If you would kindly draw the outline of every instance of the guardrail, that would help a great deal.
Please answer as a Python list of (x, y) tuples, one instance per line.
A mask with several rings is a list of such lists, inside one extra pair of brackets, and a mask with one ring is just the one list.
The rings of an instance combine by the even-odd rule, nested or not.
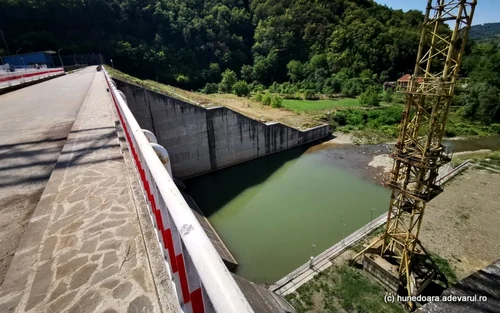
[[(0, 82), (7, 82), (10, 86), (10, 82), (16, 80), (21, 79), (22, 81), (21, 83), (35, 80), (47, 77), (64, 73), (64, 68), (57, 68), (55, 69), (48, 69), (28, 71), (12, 72), (8, 72), (0, 75)], [(32, 79), (25, 80), (30, 77)]]
[(104, 74), (124, 132), (130, 152), (134, 160), (135, 166), (141, 181), (145, 198), (149, 208), (159, 243), (165, 259), (182, 311), (195, 313), (202, 312), (239, 313), (254, 312), (241, 290), (228, 270), (180, 192), (131, 112), (107, 72), (103, 69)]

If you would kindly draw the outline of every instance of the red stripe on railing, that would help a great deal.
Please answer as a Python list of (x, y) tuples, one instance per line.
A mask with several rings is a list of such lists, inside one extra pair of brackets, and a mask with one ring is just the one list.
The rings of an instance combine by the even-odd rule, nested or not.
[(191, 299), (192, 309), (193, 313), (203, 313), (204, 311), (204, 307), (202, 293), (202, 289), (200, 288), (198, 288), (191, 293)]
[(178, 271), (177, 262), (175, 255), (174, 248), (172, 233), (171, 229), (170, 228), (165, 231), (165, 241), (167, 246), (167, 250), (169, 255), (171, 269), (174, 274)]
[(189, 288), (184, 260), (182, 253), (176, 256), (175, 253), (172, 232), (170, 228), (164, 229), (161, 210), (157, 206), (156, 200), (151, 191), (150, 184), (135, 148), (125, 122), (121, 113), (117, 102), (111, 90), (110, 84), (107, 80), (108, 87), (112, 96), (113, 101), (117, 110), (122, 127), (131, 153), (134, 159), (144, 189), (145, 195), (155, 216), (157, 228), (161, 233), (165, 247), (169, 255), (170, 267), (173, 273), (179, 272), (180, 285), (184, 303), (187, 304), (191, 301), (192, 311), (194, 313), (204, 313), (204, 308), (203, 297), (201, 288), (199, 288), (190, 293)]
[(178, 266), (180, 283), (183, 297), (183, 300), (185, 304), (189, 302), (190, 301), (190, 297), (189, 288), (187, 280), (187, 276), (184, 263), (183, 255), (181, 254), (180, 254), (176, 256), (176, 259)]
[(14, 76), (9, 76), (0, 78), (0, 82), (3, 82), (13, 80), (30, 77), (42, 75), (52, 73), (63, 72), (63, 70), (51, 70), (53, 71), (48, 71), (38, 72), (23, 74), (18, 74)]

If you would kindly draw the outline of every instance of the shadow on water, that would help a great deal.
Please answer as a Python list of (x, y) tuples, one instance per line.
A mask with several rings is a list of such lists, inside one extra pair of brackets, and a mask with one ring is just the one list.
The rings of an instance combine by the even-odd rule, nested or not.
[(196, 199), (198, 194), (210, 191), (199, 187), (210, 185), (221, 191), (217, 196), (204, 197), (204, 201), (201, 209), (206, 217), (209, 217), (248, 188), (263, 183), (267, 179), (287, 162), (298, 158), (310, 148), (314, 143), (280, 152), (261, 158), (246, 162), (208, 174), (190, 179), (185, 181), (189, 193)]

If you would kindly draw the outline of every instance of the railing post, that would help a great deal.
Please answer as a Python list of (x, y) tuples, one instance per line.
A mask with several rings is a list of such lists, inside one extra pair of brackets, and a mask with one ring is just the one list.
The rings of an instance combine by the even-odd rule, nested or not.
[(158, 142), (155, 135), (150, 131), (145, 129), (142, 129), (143, 132), (146, 137), (150, 143), (155, 143), (157, 144)]
[(171, 177), (173, 178), (172, 173), (171, 164), (170, 162), (168, 153), (166, 149), (162, 146), (156, 143), (151, 143), (151, 145), (155, 151), (159, 158), (162, 163)]

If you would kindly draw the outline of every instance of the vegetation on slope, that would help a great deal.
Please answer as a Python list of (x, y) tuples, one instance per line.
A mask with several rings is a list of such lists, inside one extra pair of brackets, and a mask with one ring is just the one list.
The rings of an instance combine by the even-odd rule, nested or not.
[(486, 24), (479, 25), (475, 25), (471, 27), (469, 35), (471, 39), (481, 41), (488, 41), (493, 39), (500, 40), (500, 23), (484, 23)]
[[(63, 54), (102, 52), (108, 60), (112, 58), (116, 67), (137, 77), (155, 80), (186, 88), (201, 88), (207, 83), (218, 83), (225, 69), (233, 70), (241, 80), (269, 85), (273, 82), (298, 81), (307, 80), (317, 87), (337, 73), (348, 78), (358, 77), (363, 70), (370, 70), (379, 81), (394, 79), (413, 68), (418, 41), (418, 27), (424, 18), (420, 11), (396, 11), (367, 0), (320, 0), (313, 3), (297, 0), (278, 1), (274, 0), (160, 0), (62, 1), (58, 0), (34, 1), (4, 0), (0, 4), (1, 15), (0, 24), (12, 52), (23, 47), (23, 52), (63, 48)], [(287, 67), (293, 68), (293, 76), (288, 76)]]
[[(184, 90), (197, 89), (207, 94), (222, 93), (254, 98), (242, 99), (242, 107), (254, 105), (254, 99), (269, 106), (290, 110), (302, 114), (312, 114), (316, 120), (335, 121), (332, 125), (346, 131), (378, 131), (393, 138), (398, 131), (394, 115), (402, 99), (382, 91), (382, 83), (412, 72), (419, 39), (419, 28), (424, 18), (420, 11), (403, 12), (380, 5), (371, 0), (320, 0), (312, 3), (298, 0), (277, 1), (273, 0), (157, 0), (65, 1), (29, 1), (7, 0), (0, 3), (1, 16), (0, 26), (12, 51), (23, 47), (23, 52), (63, 48), (64, 54), (102, 52), (108, 60), (113, 57), (115, 66), (125, 72), (145, 80), (139, 81), (153, 89), (168, 92), (180, 86), (176, 93), (193, 97), (199, 102), (208, 99), (200, 94), (190, 93)], [(500, 51), (498, 45), (490, 42), (468, 45), (461, 75), (471, 80), (457, 91), (447, 136), (482, 135), (500, 132)], [(492, 34), (495, 25), (474, 26), (471, 37), (480, 32)], [(450, 31), (446, 25), (438, 31), (446, 34)], [(222, 101), (235, 102), (235, 98), (227, 97)], [(346, 112), (339, 112), (346, 108), (351, 108)]]

